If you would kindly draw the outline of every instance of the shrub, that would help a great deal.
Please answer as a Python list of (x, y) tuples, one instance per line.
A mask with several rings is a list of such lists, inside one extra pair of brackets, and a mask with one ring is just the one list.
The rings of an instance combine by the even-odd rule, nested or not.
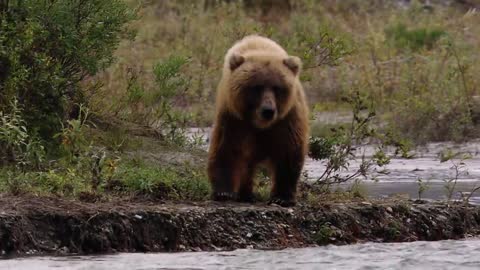
[(161, 131), (167, 142), (172, 142), (183, 147), (187, 143), (186, 130), (186, 126), (191, 117), (189, 113), (186, 113), (175, 106), (177, 100), (183, 98), (187, 94), (190, 84), (190, 78), (182, 70), (188, 63), (188, 58), (176, 55), (167, 57), (153, 66), (153, 70), (155, 82), (151, 85), (139, 81), (138, 75), (133, 71), (129, 72), (128, 84), (124, 98), (122, 108), (119, 108), (119, 113), (123, 113), (130, 121), (136, 122), (144, 125), (160, 127)]
[(82, 98), (79, 82), (109, 65), (113, 59), (113, 52), (121, 39), (127, 32), (126, 24), (133, 18), (133, 14), (122, 0), (93, 0), (89, 1), (73, 0), (51, 1), (21, 0), (1, 1), (0, 15), (0, 111), (8, 111), (12, 109), (11, 102), (16, 97), (24, 109), (23, 117), (32, 131), (37, 130), (44, 139), (51, 141), (51, 136), (61, 129), (60, 120), (67, 118), (73, 103)]
[(435, 44), (442, 36), (446, 35), (446, 31), (439, 29), (420, 28), (412, 29), (408, 29), (406, 25), (401, 23), (395, 24), (397, 25), (390, 26), (385, 29), (386, 38), (395, 47), (403, 49), (407, 48), (415, 51), (421, 49), (421, 48), (432, 49)]
[[(325, 168), (321, 176), (317, 178), (316, 183), (324, 187), (322, 191), (329, 191), (329, 187), (333, 184), (337, 184), (346, 182), (360, 178), (370, 176), (376, 169), (382, 169), (376, 173), (383, 173), (384, 168), (390, 161), (391, 156), (386, 154), (383, 150), (388, 146), (393, 146), (397, 149), (394, 154), (402, 153), (407, 152), (405, 142), (395, 137), (390, 133), (382, 131), (375, 126), (374, 122), (376, 114), (375, 107), (371, 97), (362, 93), (355, 91), (344, 98), (344, 101), (351, 106), (352, 112), (352, 119), (349, 125), (341, 126), (331, 129), (331, 133), (324, 137), (311, 137), (309, 144), (309, 155), (312, 159), (317, 160), (325, 159)], [(376, 148), (374, 152), (371, 156), (366, 156), (363, 147), (366, 144), (373, 144)], [(360, 164), (351, 173), (345, 174), (348, 169), (352, 169), (351, 162), (355, 159), (360, 159)]]
[(34, 136), (29, 135), (27, 127), (22, 115), (23, 111), (15, 98), (11, 105), (11, 110), (9, 114), (0, 110), (0, 164), (12, 164), (22, 168), (27, 165), (31, 165), (38, 168), (38, 167), (45, 157), (44, 148), (40, 141)]

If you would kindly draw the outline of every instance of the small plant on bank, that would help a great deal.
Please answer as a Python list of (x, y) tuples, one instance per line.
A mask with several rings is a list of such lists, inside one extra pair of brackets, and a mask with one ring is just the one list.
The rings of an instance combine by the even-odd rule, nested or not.
[(80, 105), (79, 118), (70, 121), (56, 137), (61, 140), (61, 151), (57, 159), (43, 165), (43, 170), (33, 170), (29, 167), (25, 168), (25, 172), (3, 167), (0, 171), (0, 190), (16, 194), (31, 192), (38, 194), (54, 194), (58, 196), (80, 198), (85, 195), (100, 197), (111, 195), (120, 196), (138, 195), (163, 200), (206, 200), (210, 193), (210, 186), (205, 173), (202, 169), (186, 163), (179, 165), (154, 165), (145, 163), (141, 161), (136, 163), (131, 161), (121, 159), (119, 155), (96, 145), (87, 137), (90, 128), (88, 118), (88, 109)]
[(471, 159), (471, 155), (464, 153), (454, 152), (448, 149), (448, 150), (444, 151), (440, 153), (440, 162), (451, 162), (452, 165), (450, 169), (453, 170), (453, 174), (451, 177), (443, 179), (444, 183), (445, 194), (448, 202), (452, 200), (459, 177), (463, 175), (468, 175), (468, 169), (466, 165), (465, 161)]
[(7, 191), (14, 195), (18, 195), (24, 192), (25, 192), (26, 189), (28, 185), (26, 179), (25, 180), (26, 175), (21, 173), (17, 173), (17, 172), (13, 170), (9, 170), (9, 171), (2, 172), (0, 176), (0, 181), (4, 182), (3, 188)]
[(317, 232), (315, 233), (314, 238), (315, 242), (320, 245), (325, 245), (331, 242), (333, 237), (335, 236), (335, 231), (331, 228), (331, 224), (327, 222), (319, 227)]
[(418, 192), (418, 200), (422, 200), (423, 195), (429, 188), (429, 183), (424, 181), (422, 178), (417, 178)]
[(469, 191), (467, 192), (459, 192), (463, 203), (467, 205), (470, 203), (470, 200), (473, 195), (478, 191), (480, 190), (480, 186), (476, 185)]
[[(357, 91), (350, 96), (345, 98), (345, 102), (351, 105), (352, 109), (352, 119), (349, 126), (344, 127), (332, 128), (330, 137), (324, 138), (312, 137), (310, 141), (310, 147), (309, 155), (312, 159), (317, 160), (326, 159), (326, 164), (325, 169), (321, 176), (317, 178), (316, 183), (322, 185), (328, 186), (342, 183), (362, 177), (366, 177), (374, 170), (378, 173), (387, 173), (382, 168), (389, 163), (391, 157), (386, 154), (384, 150), (388, 144), (392, 145), (396, 145), (396, 150), (406, 146), (397, 141), (387, 133), (383, 134), (376, 129), (373, 124), (374, 117), (376, 115), (373, 104), (366, 96), (362, 95)], [(374, 153), (369, 158), (361, 148), (370, 142), (379, 143)], [(360, 157), (361, 161), (360, 164), (354, 172), (349, 174), (341, 173), (351, 168), (351, 161)], [(378, 168), (382, 170), (375, 170)]]

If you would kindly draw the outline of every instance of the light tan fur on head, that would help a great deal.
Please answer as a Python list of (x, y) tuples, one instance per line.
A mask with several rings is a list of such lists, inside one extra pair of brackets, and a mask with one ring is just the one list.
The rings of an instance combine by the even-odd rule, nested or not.
[[(277, 82), (281, 85), (288, 89), (288, 93), (291, 97), (285, 98), (285, 102), (278, 104), (279, 110), (275, 117), (282, 120), (296, 104), (303, 103), (303, 90), (299, 80), (299, 76), (302, 65), (301, 60), (295, 56), (291, 56), (279, 45), (270, 39), (256, 35), (250, 35), (237, 42), (233, 47), (229, 49), (225, 57), (224, 65), (221, 80), (218, 88), (217, 99), (217, 105), (222, 105), (216, 111), (228, 111), (240, 119), (245, 118), (245, 104), (239, 100), (243, 98), (241, 91), (247, 84), (255, 80), (266, 81), (273, 83)], [(271, 123), (263, 124), (256, 120), (255, 123), (260, 128), (267, 128)]]

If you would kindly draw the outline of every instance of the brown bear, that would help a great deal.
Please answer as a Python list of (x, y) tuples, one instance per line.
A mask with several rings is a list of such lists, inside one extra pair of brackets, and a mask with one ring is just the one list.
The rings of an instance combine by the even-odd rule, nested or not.
[(300, 177), (308, 147), (308, 109), (304, 91), (299, 79), (302, 61), (297, 57), (288, 55), (282, 47), (270, 39), (252, 34), (237, 42), (226, 54), (221, 81), (217, 89), (216, 114), (209, 151), (208, 172), (213, 191), (213, 200), (221, 201), (235, 199), (246, 202), (253, 202), (253, 180), (254, 172), (258, 165), (265, 165), (272, 179), (271, 202), (283, 206), (294, 206), (297, 184)]

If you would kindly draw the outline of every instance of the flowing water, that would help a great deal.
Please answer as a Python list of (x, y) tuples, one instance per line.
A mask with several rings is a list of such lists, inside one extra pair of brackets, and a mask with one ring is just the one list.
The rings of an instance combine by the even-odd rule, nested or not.
[(214, 252), (142, 254), (137, 253), (100, 256), (57, 257), (43, 257), (21, 258), (9, 260), (0, 260), (0, 270), (38, 270), (51, 269), (94, 270), (151, 270), (182, 269), (186, 270), (221, 269), (292, 269), (305, 270), (310, 269), (349, 270), (362, 269), (367, 270), (409, 269), (434, 270), (449, 269), (455, 270), (472, 269), (480, 269), (480, 238), (458, 241), (419, 242), (407, 243), (395, 243), (391, 244), (369, 243), (344, 246), (331, 246), (297, 249), (287, 249), (279, 251), (239, 250), (231, 252)]

